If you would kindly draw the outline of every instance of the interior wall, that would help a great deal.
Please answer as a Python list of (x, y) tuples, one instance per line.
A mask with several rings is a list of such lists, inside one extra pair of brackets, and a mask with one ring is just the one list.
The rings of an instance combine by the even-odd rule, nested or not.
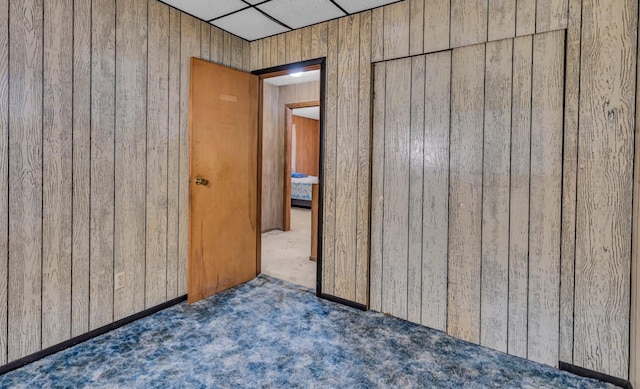
[(560, 241), (562, 170), (562, 149), (565, 31), (558, 31), (502, 40), (419, 56), (377, 63), (374, 68), (373, 150), (372, 198), (376, 199), (372, 211), (371, 308), (443, 331), (458, 338), (515, 355), (556, 366), (559, 359)]
[(319, 120), (296, 116), (292, 116), (292, 124), (296, 129), (296, 167), (295, 171), (309, 175), (315, 176), (319, 176)]
[[(629, 373), (629, 327), (631, 218), (632, 148), (635, 102), (638, 20), (638, 3), (632, 0), (609, 1), (583, 0), (532, 0), (516, 2), (440, 0), (407, 0), (394, 4), (256, 41), (251, 43), (251, 69), (259, 69), (320, 57), (327, 57), (324, 184), (322, 292), (365, 304), (369, 303), (368, 284), (370, 243), (369, 212), (377, 199), (370, 203), (370, 128), (379, 124), (371, 122), (371, 63), (534, 34), (566, 29), (565, 99), (560, 231), (542, 231), (541, 239), (549, 240), (542, 253), (559, 264), (558, 352), (559, 360), (626, 379)], [(542, 293), (550, 274), (539, 274), (529, 293)], [(525, 307), (513, 305), (509, 309), (521, 309)], [(519, 342), (529, 343), (523, 336)]]
[[(4, 204), (0, 209), (0, 365), (10, 362), (186, 293), (189, 147), (188, 133), (189, 60), (192, 55), (248, 71), (250, 52), (249, 43), (154, 0), (28, 0), (22, 1), (0, 0), (0, 202)], [(114, 290), (114, 275), (125, 272), (125, 287)]]
[(263, 82), (263, 138), (262, 213), (262, 231), (284, 228), (284, 188), (285, 154), (285, 104), (315, 101), (319, 101), (320, 95), (320, 81), (311, 82), (281, 86), (274, 86)]

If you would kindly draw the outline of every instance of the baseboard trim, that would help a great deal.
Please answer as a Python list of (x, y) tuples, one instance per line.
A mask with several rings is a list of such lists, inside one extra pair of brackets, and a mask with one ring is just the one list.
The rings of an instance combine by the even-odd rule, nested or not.
[(595, 379), (604, 382), (612, 384), (625, 389), (633, 389), (630, 381), (615, 377), (588, 369), (570, 364), (565, 362), (559, 361), (559, 369), (583, 377)]
[(184, 301), (187, 299), (187, 295), (184, 295), (138, 313), (109, 324), (73, 338), (35, 353), (6, 364), (0, 367), (0, 375), (1, 375), (29, 364), (68, 348), (79, 344), (96, 337), (124, 326), (140, 319), (158, 312)]
[(326, 294), (321, 294), (319, 297), (323, 299), (344, 305), (357, 309), (364, 311), (368, 310), (367, 309), (366, 305), (358, 303), (338, 297)]

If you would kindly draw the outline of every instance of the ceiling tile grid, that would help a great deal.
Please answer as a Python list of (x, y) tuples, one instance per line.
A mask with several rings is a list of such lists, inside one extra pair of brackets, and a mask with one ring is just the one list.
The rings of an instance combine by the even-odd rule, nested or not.
[(345, 16), (351, 14), (393, 3), (400, 0), (160, 0), (165, 3), (198, 18), (206, 21), (228, 32), (250, 41), (259, 39)]

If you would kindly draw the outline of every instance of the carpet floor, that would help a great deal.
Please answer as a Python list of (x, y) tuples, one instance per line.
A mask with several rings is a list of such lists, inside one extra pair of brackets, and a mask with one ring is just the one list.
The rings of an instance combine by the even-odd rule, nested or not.
[(81, 387), (104, 388), (255, 388), (378, 388), (609, 388), (605, 384), (451, 338), (443, 333), (374, 312), (363, 312), (316, 298), (310, 290), (261, 275), (255, 280), (193, 305), (180, 304), (1, 376), (0, 387), (49, 388), (74, 388)]

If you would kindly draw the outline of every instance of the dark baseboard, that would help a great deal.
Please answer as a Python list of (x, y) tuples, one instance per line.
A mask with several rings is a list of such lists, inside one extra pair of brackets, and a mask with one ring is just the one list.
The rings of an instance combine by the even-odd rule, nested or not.
[(330, 301), (344, 305), (357, 309), (364, 311), (368, 310), (367, 309), (366, 305), (358, 303), (338, 297), (326, 294), (322, 294), (317, 297)]
[(294, 199), (291, 199), (291, 206), (294, 207), (300, 208), (311, 209), (312, 204), (311, 201)]
[(53, 354), (73, 346), (77, 345), (93, 338), (104, 334), (140, 319), (158, 312), (184, 301), (187, 299), (187, 294), (138, 313), (86, 333), (22, 358), (0, 367), (0, 375), (19, 368)]
[(630, 381), (622, 379), (577, 366), (564, 362), (559, 361), (559, 369), (583, 377), (595, 379), (604, 382), (612, 384), (625, 389), (633, 389)]

